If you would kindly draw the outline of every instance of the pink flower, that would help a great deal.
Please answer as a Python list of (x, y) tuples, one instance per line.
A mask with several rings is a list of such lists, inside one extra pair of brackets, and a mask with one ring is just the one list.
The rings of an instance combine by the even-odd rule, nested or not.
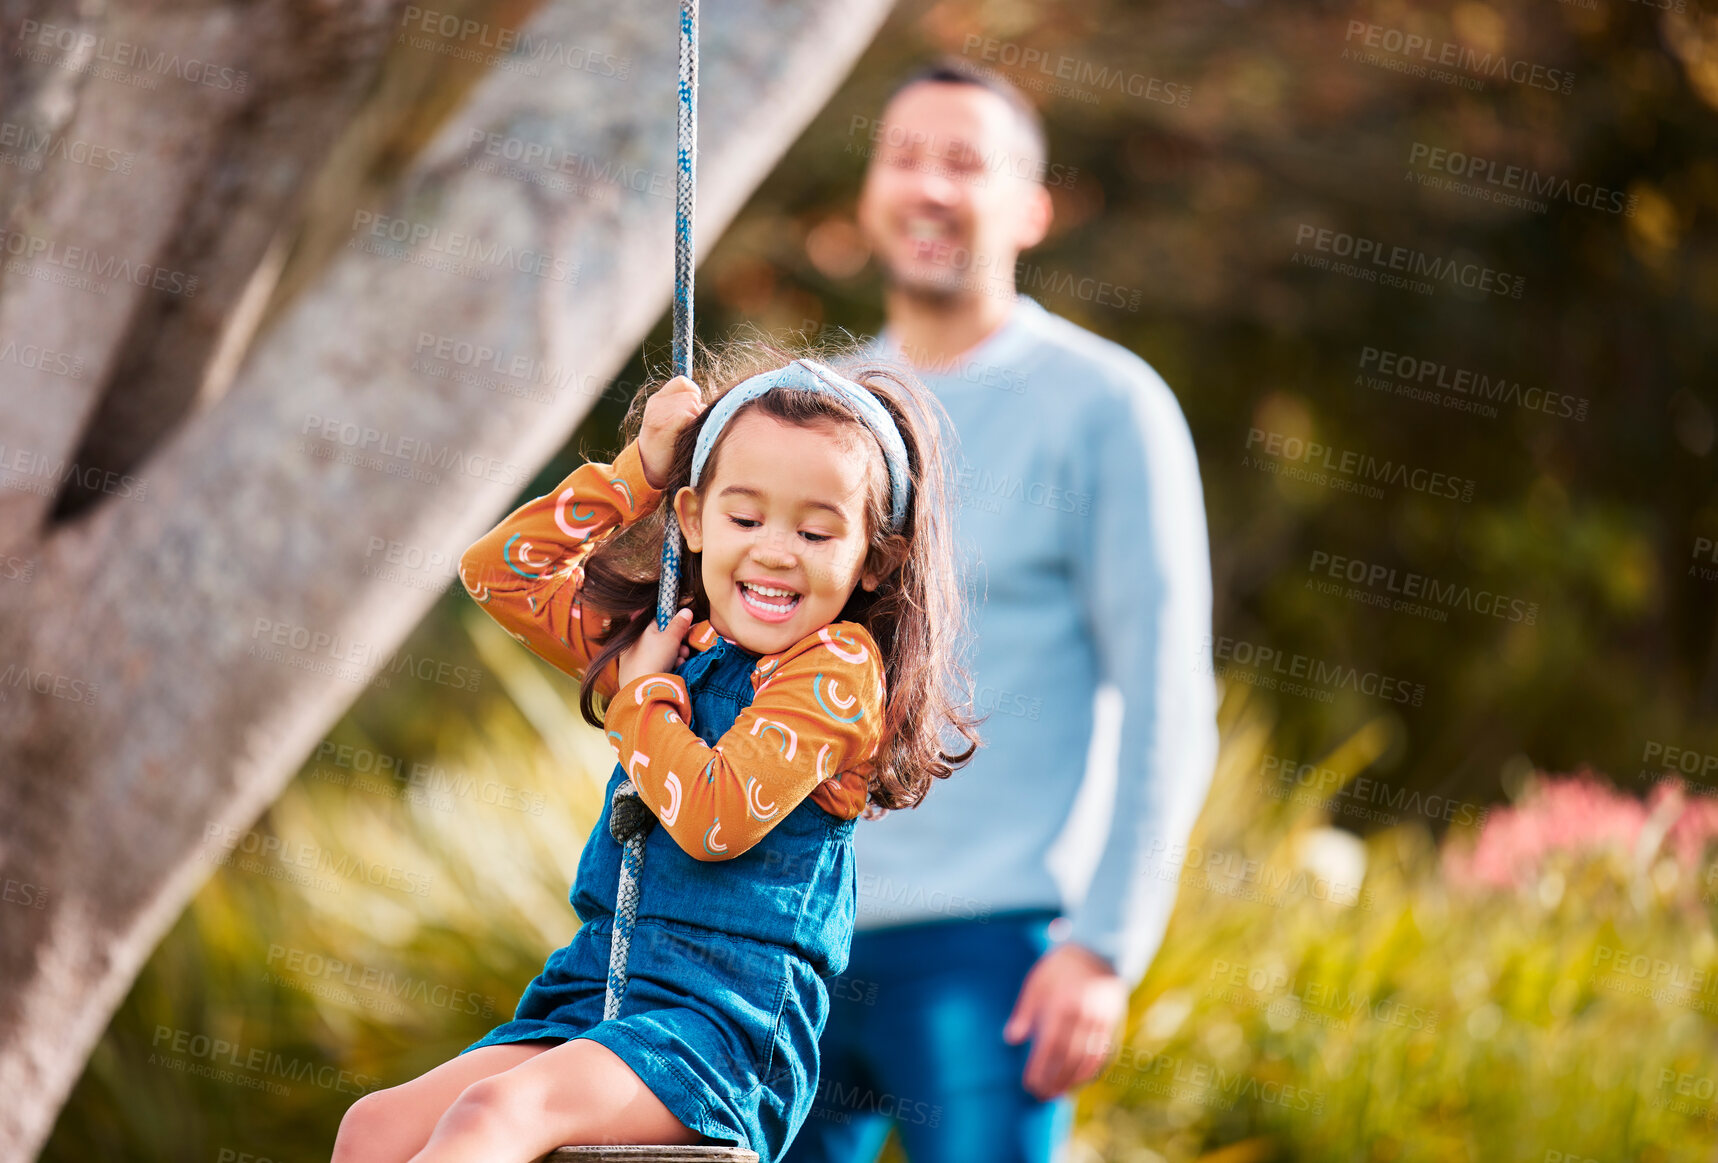
[(1450, 845), (1444, 851), (1445, 874), (1452, 883), (1466, 886), (1521, 887), (1535, 883), (1547, 858), (1555, 853), (1586, 856), (1614, 853), (1629, 867), (1641, 856), (1665, 849), (1687, 870), (1698, 865), (1710, 840), (1718, 839), (1718, 801), (1709, 796), (1690, 796), (1682, 780), (1672, 777), (1656, 783), (1645, 802), (1617, 790), (1586, 768), (1570, 776), (1540, 775), (1518, 805), (1492, 810), (1472, 846)]

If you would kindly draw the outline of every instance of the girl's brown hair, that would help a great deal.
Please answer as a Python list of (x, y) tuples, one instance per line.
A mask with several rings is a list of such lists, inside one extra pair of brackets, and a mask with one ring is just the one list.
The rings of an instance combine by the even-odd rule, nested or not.
[[(715, 401), (742, 381), (806, 355), (818, 359), (872, 393), (892, 416), (908, 451), (911, 492), (903, 529), (890, 534), (887, 475), (881, 451), (858, 413), (836, 396), (801, 389), (775, 388), (738, 408), (711, 450), (697, 491), (702, 498), (714, 478), (722, 448), (739, 416), (752, 409), (797, 426), (852, 425), (871, 451), (872, 468), (865, 511), (868, 544), (862, 570), (873, 570), (880, 579), (874, 592), (856, 584), (838, 618), (863, 625), (880, 648), (885, 678), (883, 738), (874, 757), (865, 819), (919, 804), (932, 784), (970, 760), (979, 744), (963, 650), (966, 643), (965, 604), (951, 533), (942, 431), (946, 418), (934, 396), (903, 365), (859, 353), (856, 343), (821, 351), (795, 350), (763, 338), (727, 343), (719, 353), (703, 349), (693, 379), (703, 391), (705, 411), (680, 432), (658, 510), (592, 550), (584, 562), (581, 604), (611, 619), (585, 674), (597, 676), (640, 637), (655, 616), (665, 511), (680, 488), (689, 485), (695, 443)], [(710, 609), (701, 574), (701, 554), (685, 550), (680, 567), (681, 605), (690, 603), (695, 621), (708, 618)], [(662, 385), (653, 382), (638, 389), (622, 427), (627, 441), (637, 438), (646, 399)], [(593, 682), (584, 684), (579, 707), (586, 721), (602, 727)], [(958, 735), (965, 747), (951, 751)]]

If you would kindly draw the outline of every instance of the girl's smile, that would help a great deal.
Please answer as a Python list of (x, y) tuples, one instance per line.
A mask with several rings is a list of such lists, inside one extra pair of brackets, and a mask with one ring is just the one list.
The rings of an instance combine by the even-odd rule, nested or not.
[(786, 621), (803, 596), (795, 591), (760, 581), (749, 581), (739, 580), (737, 584), (746, 607), (755, 616), (766, 622)]
[(716, 632), (757, 654), (776, 654), (838, 618), (856, 583), (874, 590), (878, 579), (860, 576), (869, 538), (864, 507), (883, 470), (880, 453), (860, 435), (825, 424), (807, 427), (786, 423), (756, 409), (740, 412), (723, 433), (704, 498), (687, 486), (673, 500), (690, 551), (700, 554), (700, 577), (710, 604), (709, 620)]

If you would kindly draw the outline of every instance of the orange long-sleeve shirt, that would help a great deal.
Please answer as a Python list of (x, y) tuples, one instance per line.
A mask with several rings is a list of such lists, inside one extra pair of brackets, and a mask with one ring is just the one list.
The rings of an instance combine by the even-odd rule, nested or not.
[[(462, 554), (459, 576), (468, 593), (516, 639), (557, 668), (595, 686), (609, 700), (605, 724), (610, 742), (646, 804), (681, 848), (698, 860), (725, 860), (746, 852), (806, 797), (839, 818), (855, 818), (865, 809), (874, 754), (880, 744), (885, 683), (879, 648), (864, 627), (849, 621), (831, 623), (777, 654), (761, 656), (751, 672), (754, 698), (712, 748), (686, 725), (692, 713), (684, 682), (676, 673), (642, 674), (620, 687), (614, 664), (590, 679), (585, 672), (600, 646), (587, 638), (580, 598), (584, 558), (596, 545), (654, 510), (663, 495), (646, 482), (636, 443), (631, 443), (609, 465), (591, 461), (572, 472), (555, 490), (523, 504)], [(719, 636), (708, 620), (700, 620), (687, 634), (692, 651), (714, 647)]]

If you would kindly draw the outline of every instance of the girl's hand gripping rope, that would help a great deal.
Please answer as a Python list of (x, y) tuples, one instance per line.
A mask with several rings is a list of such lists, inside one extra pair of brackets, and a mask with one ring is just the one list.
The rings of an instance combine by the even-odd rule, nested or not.
[(624, 687), (630, 680), (643, 674), (660, 673), (672, 673), (689, 657), (690, 647), (684, 640), (692, 624), (692, 612), (688, 606), (678, 611), (666, 630), (658, 631), (653, 621), (647, 624), (640, 638), (620, 654), (617, 661), (619, 684)]
[(637, 440), (646, 482), (656, 489), (664, 487), (673, 458), (675, 444), (681, 431), (701, 415), (705, 407), (700, 389), (689, 379), (683, 376), (676, 376), (655, 392), (646, 402), (639, 435)]

